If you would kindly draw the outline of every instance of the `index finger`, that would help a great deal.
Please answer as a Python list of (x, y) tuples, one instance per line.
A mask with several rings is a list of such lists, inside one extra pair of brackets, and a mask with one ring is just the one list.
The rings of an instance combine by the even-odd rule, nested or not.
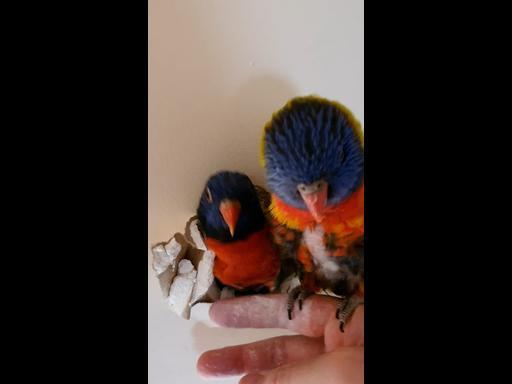
[(324, 336), (326, 341), (326, 347), (329, 351), (334, 347), (342, 345), (364, 345), (364, 309), (360, 306), (345, 327), (345, 332), (341, 333), (339, 329), (339, 322), (335, 316), (336, 311), (339, 301), (335, 298), (322, 295), (311, 295), (304, 301), (301, 311), (296, 304), (292, 316), (292, 320), (288, 320), (287, 307), (287, 294), (268, 294), (240, 297), (220, 300), (212, 304), (209, 313), (212, 320), (219, 325), (227, 327), (240, 328), (281, 328), (290, 330), (306, 336), (315, 337)]

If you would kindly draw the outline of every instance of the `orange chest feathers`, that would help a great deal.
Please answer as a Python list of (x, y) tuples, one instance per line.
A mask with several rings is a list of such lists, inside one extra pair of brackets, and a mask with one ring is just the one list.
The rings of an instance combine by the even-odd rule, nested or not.
[(225, 243), (206, 237), (205, 240), (207, 247), (215, 253), (214, 274), (221, 282), (232, 287), (240, 289), (261, 285), (265, 285), (272, 288), (278, 273), (280, 265), (278, 253), (273, 246), (270, 237), (268, 228), (252, 234), (246, 239), (229, 243)]
[[(364, 234), (364, 184), (358, 189), (347, 200), (329, 209), (326, 213), (321, 225), (325, 233), (333, 234), (338, 239), (343, 242), (348, 242)], [(293, 230), (304, 231), (316, 227), (317, 224), (309, 212), (288, 205), (278, 198), (277, 196), (273, 195), (270, 211), (274, 219), (279, 223)]]

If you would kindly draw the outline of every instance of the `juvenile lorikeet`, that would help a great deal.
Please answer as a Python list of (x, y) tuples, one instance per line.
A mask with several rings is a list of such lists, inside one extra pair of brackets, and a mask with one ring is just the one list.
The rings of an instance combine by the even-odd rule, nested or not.
[(236, 294), (263, 293), (274, 290), (280, 269), (280, 261), (277, 249), (273, 243), (269, 225), (263, 211), (260, 199), (264, 197), (265, 191), (254, 186), (248, 176), (237, 172), (221, 171), (210, 177), (201, 196), (197, 212), (200, 228), (204, 238), (206, 246), (215, 253), (214, 268), (213, 272), (220, 285), (234, 288)]
[(364, 160), (363, 135), (359, 123), (347, 108), (336, 102), (314, 96), (294, 98), (275, 114), (265, 127), (262, 139), (262, 165), (266, 168), (267, 182), (271, 195), (270, 211), (276, 223), (275, 242), (288, 249), (292, 248), (300, 267), (299, 274), (301, 285), (289, 293), (288, 314), (290, 320), (294, 303), (298, 299), (300, 309), (305, 298), (312, 293), (330, 292), (342, 297), (336, 316), (340, 321), (341, 331), (357, 306), (363, 302), (364, 280)]

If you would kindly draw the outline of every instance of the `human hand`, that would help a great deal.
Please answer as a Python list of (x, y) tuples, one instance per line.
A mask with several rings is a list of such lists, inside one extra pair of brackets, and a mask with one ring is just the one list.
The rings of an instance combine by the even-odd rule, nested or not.
[(295, 306), (292, 320), (288, 320), (286, 308), (287, 294), (273, 294), (241, 297), (217, 301), (210, 307), (210, 317), (216, 323), (222, 326), (236, 328), (284, 328), (300, 334), (298, 335), (276, 337), (252, 343), (208, 351), (202, 354), (197, 363), (197, 369), (203, 377), (218, 377), (245, 374), (239, 384), (258, 384), (277, 383), (282, 384), (337, 383), (358, 384), (363, 382), (364, 358), (364, 306), (359, 306), (346, 326), (343, 334), (339, 329), (339, 322), (335, 317), (338, 302), (335, 298), (318, 295), (310, 296), (305, 300), (301, 311)]

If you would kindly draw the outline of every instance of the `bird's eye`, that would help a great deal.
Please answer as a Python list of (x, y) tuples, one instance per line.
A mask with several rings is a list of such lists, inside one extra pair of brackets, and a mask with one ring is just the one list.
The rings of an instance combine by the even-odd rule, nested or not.
[(213, 199), (210, 191), (208, 187), (205, 189), (205, 193), (206, 199), (208, 202), (208, 203), (212, 203), (213, 201)]
[(302, 184), (298, 185), (298, 190), (301, 192), (305, 192), (306, 190), (306, 186)]

